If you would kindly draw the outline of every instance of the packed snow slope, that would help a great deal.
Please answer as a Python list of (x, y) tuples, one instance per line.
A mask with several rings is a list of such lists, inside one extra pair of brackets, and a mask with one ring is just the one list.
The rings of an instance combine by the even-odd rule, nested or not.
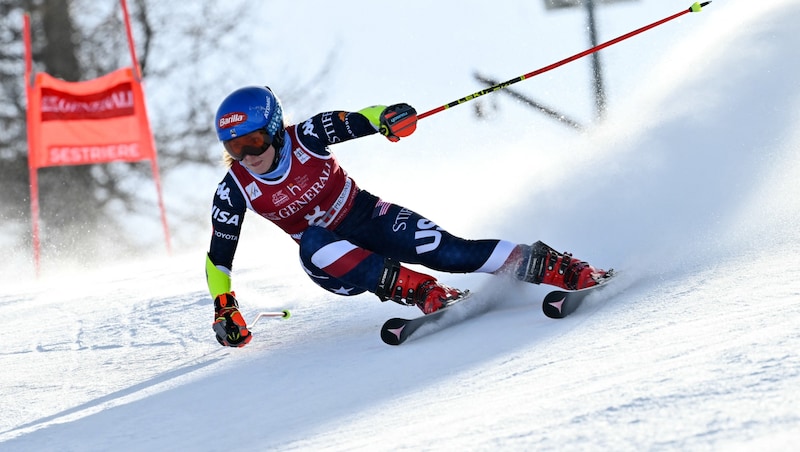
[[(475, 306), (486, 313), (451, 328), (394, 348), (382, 344), (377, 331), (388, 317), (417, 315), (414, 309), (376, 301), (371, 295), (336, 299), (316, 288), (299, 269), (291, 242), (254, 217), (248, 221), (234, 280), (248, 318), (261, 310), (292, 309), (293, 318), (256, 324), (253, 343), (242, 349), (223, 349), (215, 343), (210, 327), (212, 308), (204, 288), (201, 245), (192, 255), (151, 262), (117, 262), (100, 271), (52, 274), (34, 283), (7, 284), (0, 301), (0, 402), (0, 449), (9, 451), (160, 450), (600, 450), (790, 450), (800, 442), (800, 184), (800, 3), (790, 0), (754, 2), (738, 1), (708, 7), (701, 26), (662, 50), (664, 58), (602, 125), (576, 139), (544, 145), (533, 131), (521, 131), (518, 141), (493, 148), (480, 171), (474, 168), (479, 159), (451, 160), (447, 172), (460, 175), (451, 185), (435, 185), (436, 177), (423, 178), (455, 200), (469, 195), (471, 208), (434, 215), (445, 202), (428, 193), (412, 206), (454, 232), (528, 242), (540, 239), (600, 266), (619, 268), (620, 278), (571, 317), (557, 322), (542, 316), (538, 303), (546, 288), (505, 281), (486, 275), (441, 275), (447, 282), (476, 290)], [(397, 160), (399, 175), (420, 165)], [(509, 173), (491, 176), (498, 161)]]

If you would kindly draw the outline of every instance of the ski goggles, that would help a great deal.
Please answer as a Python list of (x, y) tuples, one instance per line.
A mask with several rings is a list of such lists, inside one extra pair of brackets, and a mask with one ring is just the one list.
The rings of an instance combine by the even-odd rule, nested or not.
[(223, 142), (224, 148), (233, 159), (240, 162), (246, 155), (259, 156), (263, 154), (272, 144), (271, 136), (267, 133), (266, 129), (262, 128), (236, 138)]

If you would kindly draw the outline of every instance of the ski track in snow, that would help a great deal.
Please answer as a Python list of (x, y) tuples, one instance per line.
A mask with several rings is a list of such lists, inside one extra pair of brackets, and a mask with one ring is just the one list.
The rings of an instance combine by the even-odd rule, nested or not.
[[(619, 261), (620, 276), (569, 318), (556, 321), (543, 317), (538, 304), (547, 288), (506, 282), (484, 275), (443, 276), (449, 282), (476, 290), (477, 317), (395, 348), (381, 343), (378, 329), (388, 317), (417, 315), (415, 310), (376, 301), (372, 295), (333, 299), (310, 283), (287, 246), (286, 259), (265, 263), (259, 259), (271, 234), (253, 252), (237, 257), (236, 285), (247, 319), (262, 310), (292, 309), (289, 320), (266, 320), (254, 327), (254, 342), (242, 349), (222, 349), (211, 332), (212, 310), (202, 278), (202, 250), (161, 261), (111, 265), (98, 271), (49, 275), (0, 296), (1, 376), (0, 450), (217, 450), (232, 446), (263, 450), (792, 450), (800, 441), (800, 230), (800, 112), (800, 53), (795, 25), (800, 22), (800, 5), (788, 0), (775, 0), (754, 11), (743, 0), (709, 12), (705, 28), (679, 41), (640, 91), (603, 126), (584, 135), (567, 152), (545, 159), (539, 168), (511, 168), (512, 175), (548, 179), (553, 172), (582, 182), (557, 187), (544, 183), (529, 191), (503, 222), (504, 235), (522, 240), (542, 239), (601, 266)], [(264, 223), (253, 218), (244, 233), (263, 236)], [(506, 159), (527, 145), (522, 143), (497, 152)], [(594, 231), (606, 231), (605, 240), (596, 241)]]

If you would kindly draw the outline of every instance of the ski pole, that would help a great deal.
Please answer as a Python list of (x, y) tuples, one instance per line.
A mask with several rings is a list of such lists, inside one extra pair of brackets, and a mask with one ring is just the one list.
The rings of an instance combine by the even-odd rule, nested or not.
[(526, 79), (536, 76), (593, 53), (636, 35), (691, 12), (700, 12), (703, 7), (711, 3), (711, 1), (707, 1), (702, 3), (696, 2), (689, 8), (673, 15), (665, 18), (601, 44), (547, 66), (534, 71), (495, 85), (462, 98), (423, 113), (418, 115), (418, 119), (424, 118), (469, 101), (489, 93), (494, 92)]
[(290, 311), (285, 308), (284, 310), (275, 312), (262, 312), (258, 313), (254, 319), (249, 323), (248, 327), (252, 327), (254, 325), (263, 318), (278, 318), (287, 319), (291, 317)]

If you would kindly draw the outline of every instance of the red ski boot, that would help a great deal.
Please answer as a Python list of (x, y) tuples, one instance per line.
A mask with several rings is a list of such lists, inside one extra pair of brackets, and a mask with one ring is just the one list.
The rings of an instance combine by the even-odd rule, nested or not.
[(397, 261), (388, 260), (375, 293), (382, 301), (391, 300), (403, 305), (415, 305), (425, 314), (430, 314), (465, 296), (466, 292), (446, 286), (438, 282), (434, 277), (414, 271), (402, 266)]
[(531, 246), (530, 254), (525, 271), (521, 278), (525, 281), (537, 284), (544, 284), (556, 286), (569, 290), (576, 290), (594, 286), (600, 283), (605, 278), (607, 271), (596, 269), (587, 263), (575, 258), (569, 253), (560, 253), (540, 241), (538, 241)]

